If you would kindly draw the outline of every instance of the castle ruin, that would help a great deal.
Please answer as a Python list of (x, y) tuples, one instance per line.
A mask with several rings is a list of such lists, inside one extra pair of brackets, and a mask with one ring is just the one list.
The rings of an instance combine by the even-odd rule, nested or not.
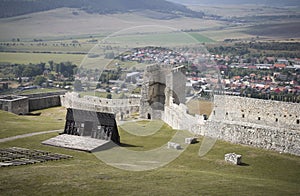
[(144, 81), (141, 93), (141, 98), (116, 100), (100, 98), (88, 96), (81, 98), (77, 95), (69, 93), (61, 97), (62, 105), (68, 108), (86, 109), (101, 112), (107, 112), (116, 114), (121, 121), (123, 112), (129, 116), (133, 113), (139, 113), (140, 118), (145, 119), (161, 119), (174, 129), (187, 130), (197, 135), (207, 136), (235, 143), (248, 145), (261, 148), (268, 149), (291, 154), (300, 155), (300, 104), (275, 101), (223, 95), (214, 95), (213, 100), (214, 104), (213, 111), (207, 120), (203, 115), (192, 115), (188, 113), (185, 97), (185, 70), (184, 66), (158, 65), (148, 65), (144, 74)]

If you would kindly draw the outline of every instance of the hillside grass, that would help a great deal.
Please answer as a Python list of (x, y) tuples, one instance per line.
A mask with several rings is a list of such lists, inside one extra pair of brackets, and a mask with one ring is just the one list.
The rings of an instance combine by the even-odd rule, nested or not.
[[(73, 159), (48, 162), (31, 165), (0, 168), (1, 172), (0, 179), (1, 183), (0, 187), (2, 195), (300, 195), (300, 189), (300, 157), (239, 145), (218, 141), (204, 157), (199, 157), (198, 152), (203, 138), (199, 138), (199, 143), (191, 145), (175, 160), (164, 167), (148, 171), (135, 172), (120, 170), (105, 164), (90, 153), (42, 145), (41, 142), (57, 135), (57, 133), (52, 133), (0, 143), (0, 148), (14, 147), (22, 147), (72, 155)], [(1, 112), (1, 125), (5, 125), (13, 131), (23, 129), (29, 132), (36, 132), (42, 128), (47, 130), (52, 129), (51, 124), (40, 124), (45, 119), (57, 120), (58, 114), (63, 115), (62, 107), (44, 110), (41, 117), (32, 117), (16, 116)], [(120, 129), (121, 142), (127, 144), (127, 148), (133, 150), (147, 150), (156, 148), (170, 140), (176, 131), (165, 125), (156, 134), (146, 137), (140, 137), (129, 134)], [(243, 166), (235, 166), (224, 162), (224, 153), (235, 152), (243, 155)], [(5, 134), (1, 132), (1, 138)]]
[(32, 112), (35, 113), (41, 113), (41, 116), (20, 116), (7, 112), (0, 110), (0, 138), (4, 138), (19, 135), (28, 133), (45, 131), (52, 130), (59, 130), (64, 128), (65, 121), (66, 109), (61, 107), (57, 107), (53, 108)]

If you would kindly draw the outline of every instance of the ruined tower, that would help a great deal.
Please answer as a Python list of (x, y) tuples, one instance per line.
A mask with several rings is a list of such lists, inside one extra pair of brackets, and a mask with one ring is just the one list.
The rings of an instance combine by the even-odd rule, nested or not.
[(170, 105), (171, 103), (175, 103), (179, 105), (181, 103), (185, 103), (185, 89), (186, 83), (185, 70), (185, 66), (164, 65), (156, 64), (147, 66), (144, 75), (144, 79), (141, 92), (142, 94), (140, 105), (140, 117), (148, 119), (160, 119), (164, 110), (164, 107)]

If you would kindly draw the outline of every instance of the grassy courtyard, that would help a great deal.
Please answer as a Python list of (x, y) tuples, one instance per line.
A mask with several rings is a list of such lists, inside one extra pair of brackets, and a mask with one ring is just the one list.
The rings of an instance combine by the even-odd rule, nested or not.
[[(11, 141), (0, 144), (0, 149), (14, 146), (66, 154), (73, 156), (73, 159), (48, 162), (31, 165), (0, 168), (0, 187), (1, 195), (300, 195), (300, 161), (299, 157), (240, 145), (236, 145), (220, 141), (215, 144), (211, 151), (202, 158), (197, 155), (203, 138), (199, 138), (199, 143), (191, 145), (174, 161), (163, 167), (154, 170), (137, 172), (121, 170), (108, 165), (96, 158), (93, 154), (77, 151), (42, 145), (42, 141), (57, 135), (57, 133), (50, 133)], [(59, 120), (65, 115), (63, 108), (54, 108), (43, 110), (41, 116), (34, 117), (9, 115), (1, 112), (1, 138), (22, 133), (63, 128), (63, 121)], [(156, 148), (170, 140), (176, 131), (165, 125), (153, 135), (147, 136), (134, 136), (120, 129), (121, 142), (128, 144), (128, 149), (141, 151)], [(224, 162), (224, 153), (233, 152), (243, 155), (243, 166), (234, 166)], [(9, 134), (3, 129), (3, 125), (10, 129)], [(26, 121), (26, 126), (20, 126)], [(11, 133), (19, 130), (21, 133)]]

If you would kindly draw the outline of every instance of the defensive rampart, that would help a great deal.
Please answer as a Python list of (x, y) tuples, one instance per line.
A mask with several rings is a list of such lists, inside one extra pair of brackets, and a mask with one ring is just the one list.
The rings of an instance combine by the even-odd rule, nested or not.
[(61, 105), (67, 108), (72, 108), (93, 111), (111, 113), (115, 114), (117, 119), (120, 120), (124, 120), (122, 119), (128, 118), (134, 114), (139, 112), (140, 99), (138, 98), (120, 99), (110, 99), (102, 98), (91, 96), (85, 96), (81, 98), (78, 93), (67, 93), (66, 94), (61, 96)]
[(265, 100), (230, 96), (215, 95), (214, 102), (214, 109), (208, 121), (206, 121), (199, 131), (204, 135), (235, 143), (244, 144), (262, 148), (269, 149), (292, 154), (300, 155), (300, 124), (299, 120), (300, 112), (300, 104), (296, 103), (289, 103), (269, 100)]

